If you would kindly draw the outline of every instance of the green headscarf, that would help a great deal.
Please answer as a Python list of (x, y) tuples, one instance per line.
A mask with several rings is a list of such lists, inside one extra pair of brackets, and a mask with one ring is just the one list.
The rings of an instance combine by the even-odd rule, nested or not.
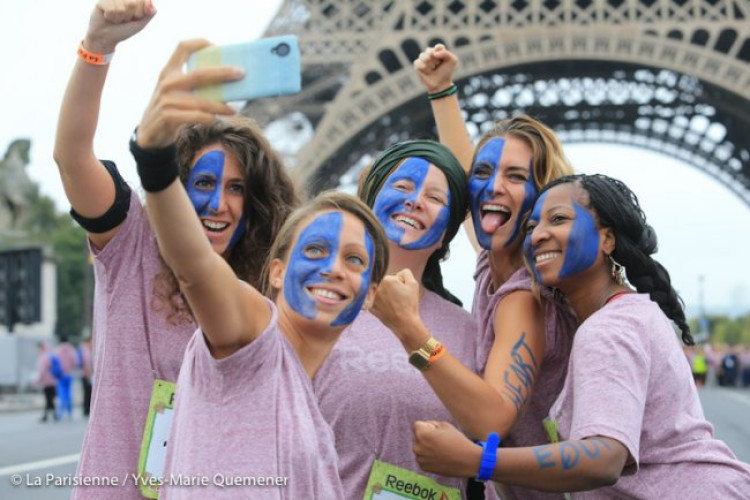
[(449, 244), (455, 236), (466, 216), (468, 197), (468, 189), (466, 175), (463, 168), (453, 154), (444, 146), (437, 142), (425, 140), (411, 140), (394, 144), (380, 154), (374, 161), (362, 186), (360, 197), (368, 206), (373, 207), (377, 196), (386, 180), (404, 159), (414, 157), (424, 159), (442, 171), (446, 177), (450, 193), (450, 217), (441, 248), (435, 251), (428, 260), (421, 282), (425, 287), (451, 302), (462, 305), (460, 300), (449, 292), (444, 286), (439, 262), (447, 253)]

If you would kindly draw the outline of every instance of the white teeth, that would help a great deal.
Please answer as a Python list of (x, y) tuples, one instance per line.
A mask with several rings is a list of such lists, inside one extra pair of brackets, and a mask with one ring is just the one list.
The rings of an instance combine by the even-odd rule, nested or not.
[(395, 220), (399, 222), (402, 222), (416, 229), (423, 229), (424, 226), (420, 223), (414, 219), (404, 216), (397, 216)]
[(540, 254), (536, 256), (535, 257), (535, 263), (539, 263), (545, 261), (553, 259), (559, 256), (559, 252), (545, 252), (547, 253)]
[(334, 300), (339, 300), (343, 298), (340, 295), (332, 291), (324, 289), (319, 288), (311, 289), (311, 293), (318, 296)]
[(211, 230), (222, 230), (228, 227), (229, 223), (216, 222), (212, 221), (205, 220), (201, 222), (205, 227)]
[(503, 206), (497, 205), (482, 205), (482, 210), (486, 212), (491, 212), (510, 213), (509, 209)]

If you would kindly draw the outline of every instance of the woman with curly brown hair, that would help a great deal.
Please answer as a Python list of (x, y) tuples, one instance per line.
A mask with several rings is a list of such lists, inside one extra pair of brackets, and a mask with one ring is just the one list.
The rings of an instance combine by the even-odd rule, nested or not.
[[(139, 199), (122, 178), (113, 161), (99, 161), (93, 151), (93, 140), (98, 120), (100, 100), (114, 46), (143, 29), (156, 12), (149, 0), (101, 1), (95, 6), (62, 104), (55, 147), (55, 158), (72, 209), (71, 214), (88, 233), (96, 278), (94, 305), (94, 372), (96, 376), (90, 418), (77, 473), (87, 477), (128, 476), (146, 468), (147, 455), (139, 460), (152, 390), (169, 390), (177, 378), (187, 344), (197, 325), (179, 291), (176, 280), (159, 255), (154, 233)], [(169, 135), (171, 147), (161, 150), (161, 161), (176, 163), (201, 219), (202, 228), (214, 251), (222, 255), (242, 279), (258, 286), (261, 267), (278, 230), (297, 201), (293, 185), (260, 129), (248, 119), (233, 117), (234, 111), (224, 104), (207, 101), (186, 91), (197, 85), (239, 77), (232, 68), (210, 69), (182, 75), (179, 66), (175, 71), (163, 72), (148, 111), (159, 122), (158, 133)], [(139, 499), (143, 496), (133, 480), (112, 488), (83, 487), (74, 489), (73, 499)], [(199, 41), (192, 50), (208, 43)]]

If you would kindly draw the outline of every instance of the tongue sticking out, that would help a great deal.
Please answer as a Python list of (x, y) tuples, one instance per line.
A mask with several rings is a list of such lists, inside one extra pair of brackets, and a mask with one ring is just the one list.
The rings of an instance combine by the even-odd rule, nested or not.
[(481, 220), (481, 228), (483, 232), (488, 234), (492, 234), (501, 226), (507, 222), (510, 216), (504, 212), (488, 212), (483, 213)]

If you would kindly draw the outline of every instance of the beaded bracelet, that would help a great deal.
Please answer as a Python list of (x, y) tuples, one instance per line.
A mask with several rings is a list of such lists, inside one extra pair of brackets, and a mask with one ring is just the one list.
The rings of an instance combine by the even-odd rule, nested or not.
[(449, 87), (441, 91), (433, 93), (428, 93), (428, 100), (434, 100), (439, 99), (453, 95), (458, 92), (458, 86), (454, 83)]
[(83, 46), (83, 41), (81, 41), (77, 50), (77, 54), (79, 58), (88, 64), (97, 66), (108, 65), (114, 56), (114, 52), (107, 54), (100, 54), (89, 51)]

